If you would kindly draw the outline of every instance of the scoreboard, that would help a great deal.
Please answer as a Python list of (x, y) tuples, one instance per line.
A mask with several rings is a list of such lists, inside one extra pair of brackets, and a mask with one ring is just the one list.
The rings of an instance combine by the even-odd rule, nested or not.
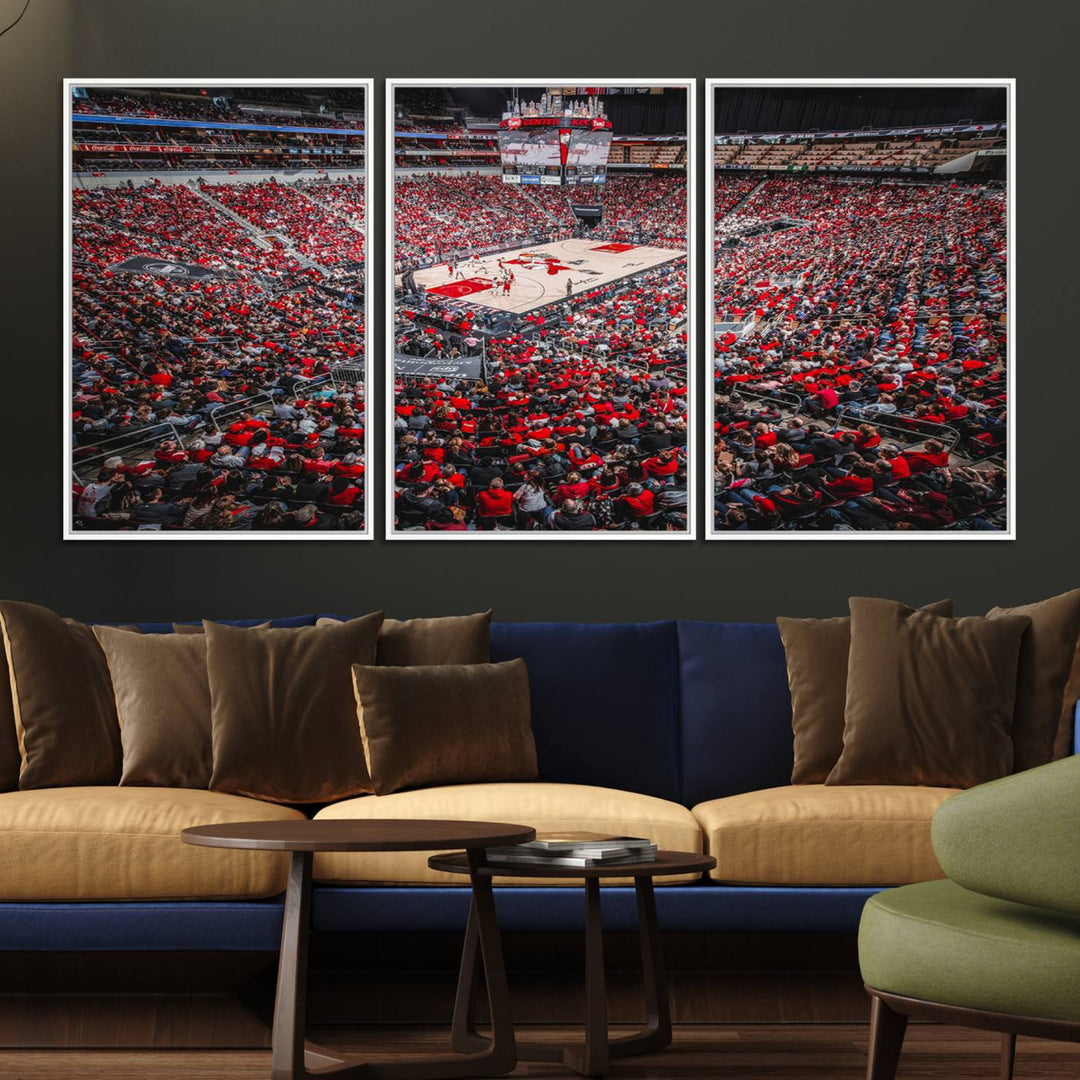
[(606, 179), (606, 169), (612, 136), (612, 123), (603, 117), (553, 116), (505, 116), (499, 125), (499, 145), (503, 180), (508, 183), (550, 185), (554, 186), (603, 183)]

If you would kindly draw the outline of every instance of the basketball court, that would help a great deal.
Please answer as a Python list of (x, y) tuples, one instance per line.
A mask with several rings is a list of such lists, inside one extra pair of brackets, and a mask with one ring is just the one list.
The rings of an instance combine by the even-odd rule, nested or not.
[[(571, 297), (686, 256), (684, 251), (583, 238), (573, 238), (461, 261), (452, 275), (446, 263), (415, 271), (415, 281), (435, 296), (515, 314), (522, 314), (566, 298), (568, 281)], [(513, 282), (508, 295), (499, 284), (505, 269), (513, 273)]]

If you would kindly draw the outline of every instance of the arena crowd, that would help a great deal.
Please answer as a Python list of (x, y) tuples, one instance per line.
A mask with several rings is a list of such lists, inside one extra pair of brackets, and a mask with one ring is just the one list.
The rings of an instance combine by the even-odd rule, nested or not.
[[(454, 359), (485, 329), (486, 377), (481, 381), (415, 377), (395, 379), (395, 528), (404, 531), (686, 532), (688, 525), (687, 265), (683, 257), (649, 271), (521, 316), (492, 315), (431, 294), (397, 296), (397, 351), (414, 354), (418, 341), (428, 353)], [(472, 174), (396, 180), (396, 256), (401, 264), (442, 261), (453, 251), (486, 251), (568, 237), (580, 227), (567, 207), (567, 191), (505, 185), (498, 176)], [(654, 239), (680, 250), (686, 248), (686, 183), (674, 176), (657, 182), (647, 177), (624, 177), (603, 187), (604, 220), (589, 236), (602, 240)]]
[[(573, 235), (578, 223), (568, 204), (573, 197), (564, 188), (511, 185), (492, 173), (440, 174), (398, 177), (395, 183), (395, 257), (399, 263), (439, 263), (455, 252), (482, 252), (560, 239)], [(646, 243), (684, 249), (687, 235), (687, 204), (685, 179), (672, 173), (659, 177), (632, 175), (614, 177), (576, 197), (602, 206), (602, 224), (588, 235), (612, 241)]]
[(993, 530), (1003, 528), (1006, 493), (1005, 443), (1007, 430), (1005, 193), (996, 185), (839, 180), (813, 176), (753, 178), (717, 173), (715, 209), (715, 523), (717, 530)]
[[(360, 529), (364, 523), (365, 435), (363, 261), (363, 183), (358, 179), (340, 183), (207, 185), (199, 190), (158, 181), (73, 191), (73, 256), (72, 431), (74, 524), (77, 530), (323, 531)], [(176, 277), (123, 271), (117, 263), (147, 255), (213, 271), (210, 277)], [(206, 194), (233, 209), (251, 228), (226, 215)]]

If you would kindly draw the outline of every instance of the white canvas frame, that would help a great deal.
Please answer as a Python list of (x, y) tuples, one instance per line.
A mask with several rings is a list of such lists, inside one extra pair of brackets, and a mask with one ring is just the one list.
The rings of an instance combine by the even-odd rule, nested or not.
[[(1015, 78), (983, 79), (886, 79), (811, 78), (799, 79), (709, 79), (705, 81), (705, 119), (707, 152), (705, 156), (706, 246), (706, 386), (707, 460), (701, 470), (704, 482), (705, 539), (710, 541), (785, 540), (843, 541), (976, 540), (1006, 541), (1016, 539), (1016, 385), (1015, 354), (1016, 348), (1015, 263), (1016, 175)], [(1007, 90), (1006, 124), (1007, 138), (1007, 349), (1006, 353), (1008, 402), (1007, 425), (1007, 471), (1006, 492), (1007, 528), (1002, 531), (979, 531), (925, 530), (832, 532), (787, 530), (717, 531), (713, 509), (713, 470), (716, 436), (713, 420), (713, 391), (715, 355), (715, 339), (713, 331), (714, 279), (714, 139), (715, 93), (716, 89), (771, 86), (790, 88), (805, 87), (905, 87), (999, 87)]]
[[(386, 327), (385, 372), (386, 376), (385, 439), (385, 537), (389, 540), (448, 541), (684, 541), (697, 539), (698, 450), (697, 429), (697, 301), (696, 292), (698, 233), (696, 207), (697, 162), (696, 79), (686, 78), (593, 78), (391, 78), (386, 83), (385, 131)], [(487, 86), (582, 86), (586, 85), (621, 86), (659, 86), (684, 89), (687, 95), (687, 131), (688, 269), (687, 310), (688, 437), (687, 446), (688, 506), (686, 533), (610, 531), (560, 533), (553, 531), (533, 531), (407, 532), (394, 530), (394, 389), (393, 356), (395, 316), (394, 305), (394, 108), (396, 88), (435, 86), (452, 87)]]
[[(72, 77), (63, 79), (63, 188), (62, 193), (63, 247), (63, 346), (62, 503), (63, 539), (75, 541), (242, 541), (265, 540), (345, 541), (372, 540), (376, 501), (373, 497), (373, 469), (372, 406), (374, 398), (371, 379), (372, 255), (372, 115), (373, 79), (287, 78), (84, 78)], [(142, 87), (207, 85), (225, 87), (267, 86), (360, 87), (364, 89), (365, 294), (364, 316), (365, 444), (365, 486), (364, 529), (329, 532), (239, 530), (235, 531), (179, 530), (166, 532), (151, 530), (74, 532), (70, 487), (71, 465), (71, 405), (72, 383), (71, 356), (72, 318), (72, 143), (71, 88), (78, 86)]]

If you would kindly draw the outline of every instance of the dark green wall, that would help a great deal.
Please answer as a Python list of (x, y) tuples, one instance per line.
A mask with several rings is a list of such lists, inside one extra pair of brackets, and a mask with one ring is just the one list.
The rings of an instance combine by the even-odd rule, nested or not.
[[(1077, 585), (1078, 471), (1074, 432), (1080, 399), (1080, 354), (1072, 334), (1077, 276), (1075, 93), (1077, 14), (1069, 5), (923, 0), (870, 4), (856, 0), (773, 0), (769, 4), (642, 0), (505, 4), (474, 0), (33, 0), (23, 23), (0, 40), (0, 235), (3, 308), (0, 323), (0, 596), (38, 601), (80, 618), (119, 619), (280, 614), (320, 609), (356, 613), (382, 606), (398, 617), (493, 607), (503, 619), (613, 620), (676, 617), (762, 621), (779, 614), (839, 613), (851, 592), (893, 595), (917, 603), (951, 594), (965, 613), (1042, 597)], [(515, 542), (499, 543), (61, 542), (61, 79), (65, 76), (248, 78), (389, 77), (698, 77), (701, 145), (704, 77), (1018, 77), (1018, 154), (1018, 538), (1017, 542)], [(371, 159), (377, 173), (373, 265), (383, 265), (381, 138)], [(0, 0), (0, 21), (11, 21), (22, 0)], [(377, 373), (384, 340), (376, 317), (373, 345)], [(375, 313), (383, 311), (382, 276), (375, 273)], [(376, 84), (375, 118), (382, 118), (383, 86)], [(376, 409), (375, 446), (382, 447), (382, 425)], [(383, 401), (384, 382), (377, 375), (374, 401)]]

